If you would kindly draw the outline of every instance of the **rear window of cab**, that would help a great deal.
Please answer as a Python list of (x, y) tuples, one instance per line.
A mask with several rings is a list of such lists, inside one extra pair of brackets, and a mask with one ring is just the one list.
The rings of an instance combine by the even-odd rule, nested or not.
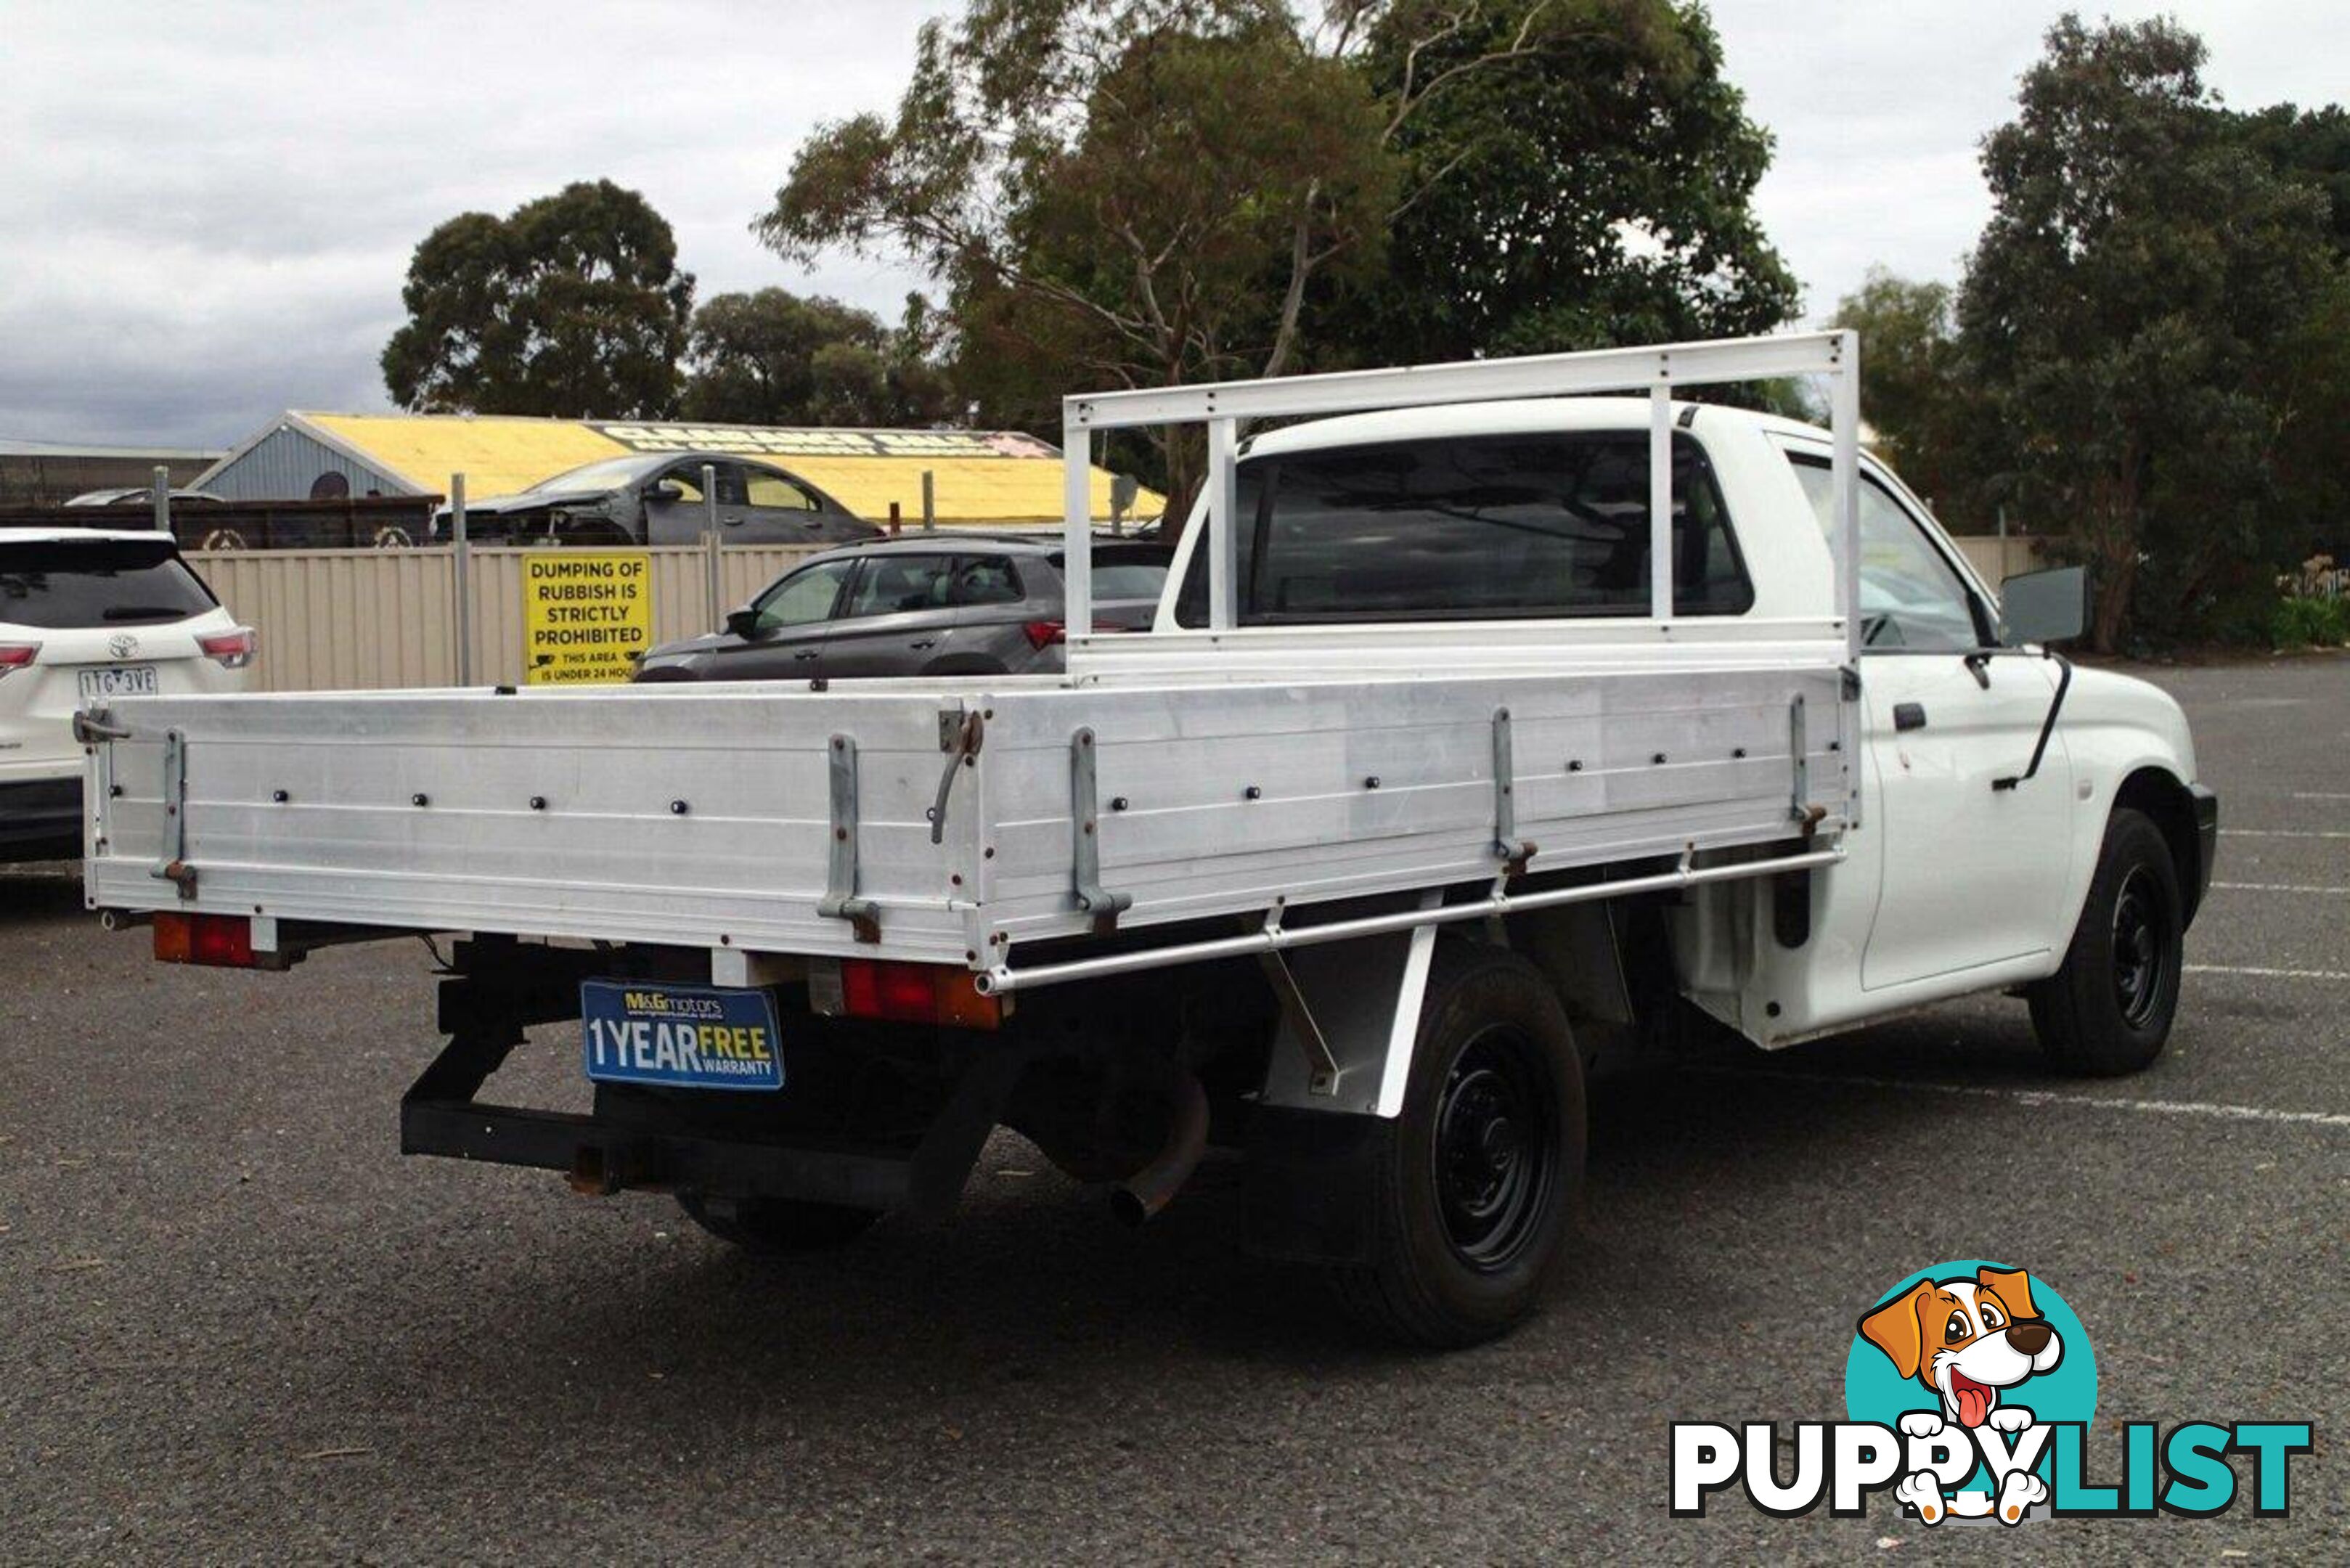
[(11, 541), (0, 535), (0, 623), (54, 629), (176, 621), (210, 612), (217, 602), (168, 540)]
[[(1313, 624), (1336, 621), (1646, 616), (1649, 608), (1648, 439), (1645, 432), (1533, 432), (1380, 442), (1245, 460), (1239, 470), (1239, 615), (1242, 625)], [(1674, 614), (1679, 616), (1735, 615), (1752, 607), (1754, 597), (1719, 486), (1699, 442), (1676, 431), (1673, 448)], [(1176, 617), (1182, 626), (1206, 625), (1206, 550), (1191, 556)]]

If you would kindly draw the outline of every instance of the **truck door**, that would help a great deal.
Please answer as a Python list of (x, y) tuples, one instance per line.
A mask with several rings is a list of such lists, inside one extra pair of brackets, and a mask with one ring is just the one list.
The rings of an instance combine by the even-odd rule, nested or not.
[[(1990, 611), (1947, 556), (1939, 540), (1887, 484), (1864, 470), (1860, 504), (1866, 775), (1877, 796), (1860, 831), (1883, 835), (1877, 906), (1862, 959), (1861, 986), (1868, 992), (1952, 974), (2059, 948), (2068, 936), (2060, 905), (2067, 881), (2074, 794), (2062, 734), (2053, 737), (2038, 776), (2016, 789), (1994, 790), (1992, 781), (2023, 773), (2054, 694), (2055, 670), (2045, 659), (1994, 653)], [(1826, 460), (1795, 453), (1791, 457), (1825, 524), (1830, 503)]]

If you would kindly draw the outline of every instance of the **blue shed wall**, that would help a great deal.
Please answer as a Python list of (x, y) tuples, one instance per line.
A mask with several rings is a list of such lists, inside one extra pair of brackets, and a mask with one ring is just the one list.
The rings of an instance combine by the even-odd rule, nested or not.
[(250, 449), (224, 465), (203, 487), (230, 501), (307, 500), (314, 482), (330, 470), (347, 475), (352, 497), (365, 497), (371, 490), (391, 497), (420, 494), (411, 483), (347, 456), (291, 426), (279, 427)]

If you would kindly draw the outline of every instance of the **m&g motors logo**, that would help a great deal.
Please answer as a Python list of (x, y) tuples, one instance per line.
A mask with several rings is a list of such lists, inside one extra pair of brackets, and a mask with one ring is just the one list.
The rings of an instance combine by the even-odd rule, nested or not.
[[(1909, 1275), (1857, 1316), (1846, 1359), (1846, 1422), (1794, 1422), (1790, 1443), (1773, 1420), (1671, 1424), (1670, 1507), (1675, 1517), (1702, 1517), (1711, 1496), (1737, 1485), (1755, 1509), (1785, 1518), (1807, 1514), (1825, 1501), (1835, 1517), (1862, 1516), (1873, 1493), (1889, 1491), (1904, 1514), (1932, 1526), (1950, 1520), (2013, 1525), (2045, 1517), (2214, 1517), (2249, 1491), (2256, 1515), (2279, 1518), (2289, 1513), (2291, 1457), (2312, 1449), (2310, 1422), (2188, 1420), (2164, 1432), (2151, 1422), (2123, 1425), (2117, 1452), (2100, 1453), (2094, 1467), (2088, 1445), (2098, 1397), (2097, 1369), (2086, 1331), (2060, 1294), (2028, 1271), (1981, 1260), (1947, 1262)], [(2242, 1484), (2230, 1455), (2249, 1458)]]

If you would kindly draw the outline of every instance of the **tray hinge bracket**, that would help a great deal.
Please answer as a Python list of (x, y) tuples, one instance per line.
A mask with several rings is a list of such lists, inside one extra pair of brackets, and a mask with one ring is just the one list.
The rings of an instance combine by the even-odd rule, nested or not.
[(164, 732), (161, 799), (162, 814), (160, 856), (151, 873), (155, 877), (174, 882), (182, 899), (192, 898), (195, 893), (198, 873), (185, 862), (186, 768), (185, 760), (186, 742), (182, 732), (173, 727)]
[(853, 738), (836, 734), (830, 738), (828, 759), (830, 809), (827, 888), (817, 908), (820, 915), (849, 920), (858, 941), (868, 943), (879, 941), (879, 908), (873, 900), (857, 896), (858, 871), (858, 800), (857, 751)]
[(1075, 731), (1071, 744), (1073, 846), (1075, 896), (1079, 909), (1094, 917), (1094, 929), (1097, 935), (1115, 929), (1118, 914), (1132, 905), (1132, 895), (1108, 892), (1101, 885), (1097, 799), (1095, 733), (1088, 726)]
[[(1274, 991), (1284, 1015), (1305, 1056), (1307, 1071), (1307, 1093), (1312, 1096), (1335, 1096), (1341, 1067), (1284, 952), (1276, 948), (1259, 956), (1260, 969)], [(1267, 916), (1262, 928), (1268, 935), (1278, 932), (1283, 909), (1277, 905)]]
[(1503, 878), (1523, 875), (1530, 859), (1537, 853), (1537, 846), (1531, 840), (1521, 840), (1517, 835), (1513, 795), (1514, 772), (1511, 712), (1505, 706), (1494, 711), (1492, 723), (1495, 835), (1493, 851), (1503, 863)]

